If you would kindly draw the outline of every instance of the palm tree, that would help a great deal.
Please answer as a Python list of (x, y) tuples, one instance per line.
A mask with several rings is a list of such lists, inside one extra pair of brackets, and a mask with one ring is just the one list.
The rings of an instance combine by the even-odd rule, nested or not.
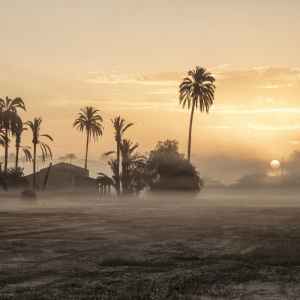
[(191, 112), (189, 129), (188, 148), (188, 160), (190, 163), (191, 142), (192, 128), (193, 116), (195, 107), (197, 109), (199, 104), (200, 112), (206, 111), (208, 114), (210, 106), (213, 104), (215, 87), (213, 83), (215, 81), (214, 77), (203, 68), (197, 66), (196, 69), (188, 72), (188, 77), (184, 78), (182, 82), (179, 87), (180, 88), (179, 93), (180, 93), (179, 100), (179, 104), (183, 104), (183, 109), (187, 103), (189, 109), (192, 103), (192, 108)]
[(111, 158), (109, 162), (108, 160), (108, 165), (109, 165), (113, 174), (112, 179), (113, 177), (115, 187), (116, 187), (117, 173), (117, 161), (118, 160), (114, 159)]
[(125, 119), (124, 119), (119, 116), (112, 120), (111, 120), (114, 126), (115, 132), (115, 139), (117, 143), (117, 152), (116, 150), (117, 157), (116, 168), (117, 166), (116, 173), (116, 187), (117, 195), (120, 195), (120, 145), (122, 140), (122, 136), (125, 131), (131, 126), (134, 124), (132, 123), (128, 123), (130, 124), (125, 125)]
[(22, 146), (20, 145), (21, 141), (21, 136), (23, 131), (27, 130), (27, 128), (22, 126), (24, 125), (21, 119), (19, 118), (18, 118), (13, 129), (12, 134), (15, 136), (16, 140), (16, 154), (15, 167), (17, 170), (18, 166), (19, 151), (20, 147), (25, 156), (27, 162), (30, 161), (32, 161), (32, 156), (29, 150), (31, 148), (27, 146)]
[(20, 108), (26, 111), (25, 105), (22, 99), (18, 97), (13, 100), (6, 97), (6, 100), (0, 99), (0, 122), (1, 126), (3, 126), (5, 130), (5, 158), (4, 171), (8, 170), (7, 169), (8, 147), (9, 142), (8, 135), (9, 131), (13, 128), (15, 124), (17, 119), (19, 118), (17, 114), (17, 108)]
[(53, 141), (52, 137), (50, 135), (46, 134), (40, 134), (40, 127), (42, 120), (41, 116), (38, 118), (34, 118), (34, 122), (28, 121), (23, 125), (27, 125), (32, 130), (33, 138), (32, 142), (33, 144), (33, 189), (35, 188), (35, 184), (36, 166), (36, 146), (39, 145), (42, 152), (42, 159), (44, 163), (46, 161), (45, 160), (49, 152), (49, 154), (52, 160), (52, 153), (50, 147), (46, 144), (40, 141), (39, 138), (42, 136), (46, 137), (52, 141)]
[(123, 195), (127, 195), (131, 193), (129, 188), (131, 179), (131, 173), (130, 175), (131, 170), (134, 166), (141, 165), (139, 166), (144, 165), (146, 161), (146, 157), (142, 156), (137, 153), (133, 154), (134, 150), (140, 145), (137, 143), (132, 146), (132, 142), (130, 140), (124, 139), (120, 145), (120, 150), (122, 157), (122, 187)]
[(87, 136), (86, 145), (85, 166), (85, 173), (87, 170), (87, 166), (88, 148), (89, 142), (92, 136), (93, 136), (95, 142), (98, 138), (98, 136), (102, 136), (103, 131), (104, 127), (99, 123), (104, 121), (103, 120), (101, 116), (97, 114), (98, 110), (92, 107), (87, 107), (79, 110), (83, 111), (78, 114), (80, 116), (74, 121), (73, 126), (74, 128), (76, 125), (78, 130), (83, 132), (85, 130)]

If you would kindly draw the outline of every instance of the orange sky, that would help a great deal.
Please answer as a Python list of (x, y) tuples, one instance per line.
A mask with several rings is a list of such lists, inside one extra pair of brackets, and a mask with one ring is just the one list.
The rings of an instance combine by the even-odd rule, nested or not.
[[(214, 103), (209, 114), (195, 112), (192, 141), (193, 158), (199, 170), (222, 168), (219, 159), (230, 161), (230, 165), (238, 168), (242, 162), (257, 163), (267, 166), (270, 161), (300, 150), (300, 53), (300, 1), (290, 1), (192, 1), (186, 2), (174, 0), (170, 1), (36, 1), (30, 0), (9, 2), (0, 0), (1, 7), (0, 30), (2, 45), (0, 52), (0, 98), (21, 96), (25, 102), (28, 113), (20, 113), (24, 121), (43, 116), (42, 131), (55, 138), (51, 146), (55, 159), (72, 151), (79, 158), (84, 158), (85, 136), (71, 127), (81, 107), (90, 106), (97, 108), (104, 121), (104, 133), (97, 143), (91, 143), (89, 159), (99, 161), (100, 154), (115, 148), (112, 124), (110, 119), (120, 115), (135, 125), (129, 129), (125, 137), (139, 143), (141, 152), (152, 150), (159, 140), (174, 139), (179, 140), (181, 152), (186, 153), (190, 111), (182, 110), (178, 103), (178, 87), (187, 72), (198, 65), (207, 69), (215, 76), (217, 89)], [(29, 133), (24, 133), (23, 145), (30, 145), (31, 141)], [(212, 172), (206, 173), (222, 179), (229, 176)], [(93, 167), (100, 171), (107, 166), (99, 164)]]

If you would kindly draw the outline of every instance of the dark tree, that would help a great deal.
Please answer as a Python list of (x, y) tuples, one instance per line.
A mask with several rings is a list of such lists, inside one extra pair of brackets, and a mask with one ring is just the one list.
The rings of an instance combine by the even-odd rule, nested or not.
[(23, 132), (24, 131), (28, 129), (22, 125), (24, 125), (21, 119), (19, 117), (16, 121), (15, 125), (12, 129), (12, 133), (15, 137), (16, 141), (16, 146), (15, 144), (16, 149), (15, 160), (15, 166), (16, 170), (18, 167), (19, 157), (19, 153), (20, 147), (23, 152), (27, 162), (30, 161), (32, 161), (32, 156), (30, 151), (30, 147), (21, 145), (21, 136)]
[(179, 99), (179, 103), (183, 105), (183, 109), (187, 103), (189, 109), (192, 104), (189, 129), (188, 146), (188, 161), (190, 162), (191, 145), (192, 125), (193, 119), (194, 109), (199, 107), (199, 108), (202, 113), (204, 110), (208, 113), (211, 105), (213, 104), (215, 87), (213, 83), (215, 81), (214, 77), (203, 68), (199, 68), (197, 65), (196, 70), (188, 71), (188, 77), (184, 78), (182, 82), (179, 87), (180, 88), (179, 92), (180, 94)]
[(24, 175), (24, 168), (18, 167), (10, 167), (12, 168), (8, 168), (4, 175), (6, 179), (7, 185), (10, 188), (18, 188), (22, 187), (23, 188), (27, 186), (28, 185), (28, 181), (26, 177)]
[(203, 181), (193, 165), (178, 152), (178, 142), (175, 140), (167, 140), (163, 142), (159, 142), (154, 150), (150, 152), (150, 156), (148, 162), (156, 172), (153, 172), (152, 182), (150, 184), (150, 190), (153, 192), (162, 192), (166, 193), (173, 192), (187, 192), (195, 194), (199, 192), (203, 186)]
[(45, 162), (45, 160), (48, 154), (48, 152), (52, 160), (52, 153), (50, 147), (46, 144), (40, 141), (40, 137), (45, 137), (53, 141), (52, 137), (50, 135), (46, 134), (40, 134), (41, 125), (42, 119), (40, 116), (39, 118), (35, 118), (33, 122), (29, 121), (23, 124), (28, 125), (30, 129), (31, 129), (33, 137), (32, 144), (33, 142), (33, 190), (35, 187), (36, 165), (36, 157), (37, 159), (36, 150), (36, 146), (39, 145), (42, 153), (42, 161)]
[[(115, 159), (110, 159), (110, 161), (108, 161), (108, 165), (110, 166), (111, 170), (113, 173), (112, 179), (114, 180), (114, 186), (116, 187), (117, 177), (118, 179), (117, 166), (117, 160)], [(116, 192), (117, 192), (117, 188), (116, 188)]]
[(25, 105), (22, 99), (18, 97), (12, 100), (7, 97), (6, 96), (6, 100), (0, 99), (0, 127), (3, 127), (5, 131), (5, 154), (4, 171), (8, 170), (7, 169), (8, 155), (8, 148), (9, 140), (8, 136), (11, 129), (12, 131), (17, 121), (18, 121), (19, 117), (17, 114), (17, 108), (20, 108), (26, 111)]
[(156, 173), (154, 169), (148, 164), (150, 163), (145, 162), (144, 164), (140, 165), (136, 165), (132, 167), (130, 174), (131, 179), (130, 184), (130, 190), (134, 192), (135, 197), (139, 197), (140, 193), (144, 190), (145, 191), (149, 190), (149, 187), (154, 177), (156, 177)]
[(122, 140), (122, 136), (127, 129), (133, 125), (133, 123), (128, 123), (130, 124), (125, 125), (125, 119), (124, 119), (119, 116), (112, 120), (111, 121), (113, 124), (115, 131), (115, 138), (117, 145), (117, 149), (116, 153), (117, 155), (116, 172), (115, 176), (116, 188), (117, 195), (120, 195), (120, 147)]
[(134, 153), (134, 152), (138, 146), (137, 142), (134, 146), (133, 144), (130, 140), (124, 139), (120, 145), (120, 150), (122, 158), (122, 194), (126, 196), (132, 194), (133, 192), (130, 187), (131, 179), (131, 173), (134, 167), (136, 166), (140, 166), (144, 165), (146, 161), (146, 157), (142, 156), (137, 153)]
[(99, 136), (102, 136), (104, 127), (102, 125), (103, 120), (101, 116), (97, 114), (98, 110), (92, 107), (87, 106), (83, 109), (79, 109), (82, 111), (78, 114), (79, 116), (75, 121), (73, 124), (73, 127), (77, 127), (78, 130), (83, 132), (84, 130), (86, 133), (86, 144), (85, 165), (85, 171), (87, 170), (87, 166), (88, 148), (91, 137), (93, 137), (95, 142), (97, 140)]

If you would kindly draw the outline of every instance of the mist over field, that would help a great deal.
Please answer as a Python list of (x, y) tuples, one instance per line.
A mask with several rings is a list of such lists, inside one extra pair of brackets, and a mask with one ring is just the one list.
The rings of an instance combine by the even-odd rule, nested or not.
[(0, 250), (1, 254), (0, 281), (0, 298), (5, 299), (69, 299), (90, 297), (104, 299), (188, 299), (192, 298), (207, 299), (226, 299), (250, 297), (270, 299), (287, 293), (294, 300), (300, 295), (299, 218), (300, 209), (298, 189), (247, 189), (231, 190), (224, 188), (204, 188), (196, 198), (177, 194), (165, 196), (150, 196), (141, 198), (91, 195), (84, 193), (40, 193), (37, 200), (21, 200), (19, 196), (10, 194), (0, 198)]

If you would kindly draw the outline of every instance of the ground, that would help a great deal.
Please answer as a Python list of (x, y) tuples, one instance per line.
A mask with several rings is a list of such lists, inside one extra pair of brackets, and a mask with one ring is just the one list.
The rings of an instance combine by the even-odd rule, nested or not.
[(246, 199), (216, 199), (203, 196), (193, 200), (182, 197), (175, 200), (171, 197), (163, 199), (148, 198), (134, 199), (126, 199), (72, 196), (60, 197), (40, 195), (37, 201), (22, 201), (15, 197), (0, 198), (0, 299), (207, 299), (300, 299), (300, 204), (294, 199)]

